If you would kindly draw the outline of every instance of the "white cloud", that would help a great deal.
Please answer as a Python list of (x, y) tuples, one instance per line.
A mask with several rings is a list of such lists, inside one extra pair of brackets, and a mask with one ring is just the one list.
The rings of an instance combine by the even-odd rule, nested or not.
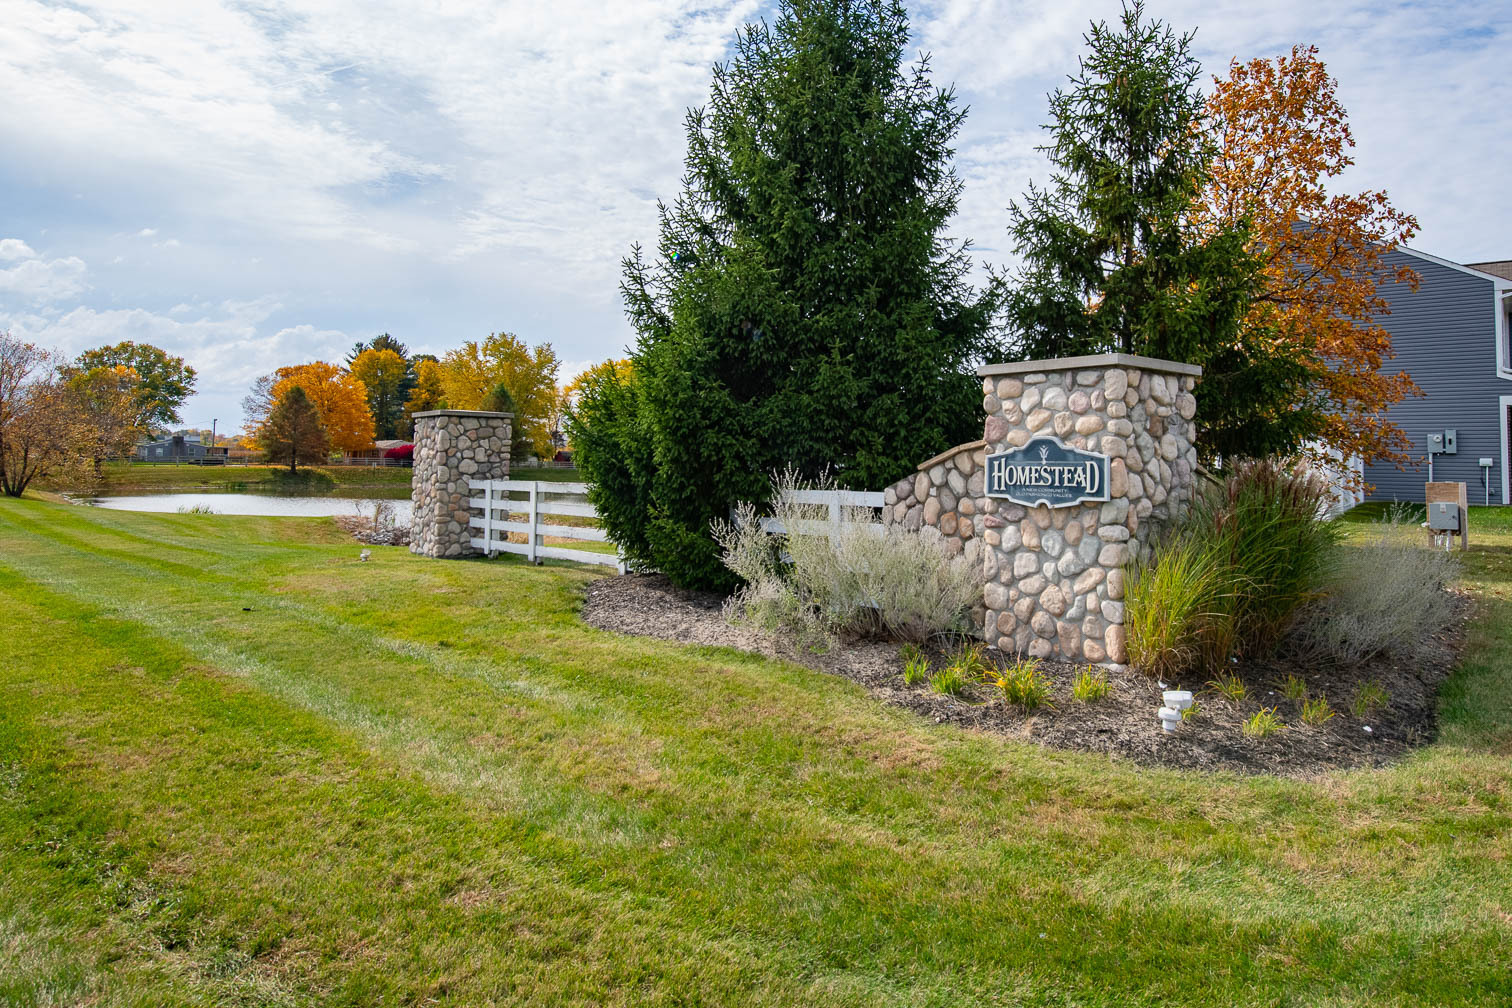
[(0, 261), (14, 261), (20, 259), (33, 259), (36, 254), (27, 243), (19, 239), (12, 238), (0, 239)]
[(87, 289), (84, 279), (87, 269), (85, 262), (73, 255), (49, 260), (39, 256), (24, 242), (18, 239), (0, 239), (0, 261), (19, 262), (16, 266), (0, 270), (0, 297), (36, 304), (55, 302), (77, 296)]
[[(38, 207), (0, 243), (0, 318), (32, 319), (55, 340), (150, 338), (201, 368), (203, 389), (323, 354), (342, 355), (353, 340), (389, 329), (414, 347), (439, 350), (501, 327), (551, 343), (575, 364), (620, 355), (631, 338), (618, 297), (619, 261), (632, 243), (655, 244), (655, 200), (675, 197), (682, 173), (684, 109), (707, 100), (710, 64), (727, 56), (739, 25), (772, 8), (756, 0), (559, 0), (451, 0), (440, 6), (388, 0), (74, 0), (9, 0), (0, 25), (0, 137), (10, 168), (6, 206)], [(1512, 103), (1512, 76), (1503, 72), (1512, 26), (1505, 4), (1202, 0), (1166, 0), (1156, 12), (1179, 28), (1200, 26), (1195, 45), (1209, 72), (1222, 73), (1231, 59), (1278, 55), (1295, 42), (1318, 42), (1352, 116), (1359, 164), (1339, 182), (1349, 188), (1383, 187), (1424, 222), (1419, 247), (1453, 259), (1492, 259), (1512, 254), (1499, 204), (1512, 141), (1497, 112)], [(924, 0), (912, 6), (916, 46), (932, 53), (935, 81), (953, 85), (971, 110), (955, 148), (965, 191), (953, 232), (975, 239), (982, 259), (1007, 262), (1007, 206), (1047, 170), (1039, 152), (1048, 91), (1074, 71), (1089, 18), (1117, 16), (1115, 0)]]
[(343, 331), (304, 324), (276, 328), (267, 323), (282, 307), (275, 299), (262, 298), (241, 302), (230, 301), (196, 309), (180, 304), (166, 314), (140, 308), (99, 310), (82, 306), (63, 312), (0, 312), (0, 330), (72, 357), (90, 348), (128, 340), (149, 343), (182, 357), (198, 372), (197, 392), (184, 411), (186, 420), (215, 416), (229, 424), (239, 415), (239, 403), (256, 377), (284, 364), (322, 359), (339, 362), (355, 339)]

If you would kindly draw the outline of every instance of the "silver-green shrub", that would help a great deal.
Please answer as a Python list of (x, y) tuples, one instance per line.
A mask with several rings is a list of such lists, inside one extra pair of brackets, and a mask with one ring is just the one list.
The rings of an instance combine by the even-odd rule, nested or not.
[(716, 522), (713, 529), (726, 565), (744, 584), (727, 602), (726, 613), (733, 621), (812, 642), (817, 635), (850, 634), (923, 642), (935, 634), (966, 629), (970, 611), (981, 599), (982, 575), (979, 566), (949, 552), (945, 539), (933, 528), (911, 531), (896, 525), (879, 526), (865, 508), (845, 508), (834, 523), (826, 505), (795, 502), (791, 495), (808, 489), (833, 490), (833, 482), (805, 483), (789, 471), (773, 479), (772, 516), (784, 531), (768, 533), (755, 506), (742, 502), (731, 522)]
[(1292, 628), (1291, 642), (1296, 651), (1308, 657), (1354, 664), (1384, 654), (1410, 656), (1454, 616), (1454, 600), (1444, 589), (1458, 576), (1459, 563), (1455, 555), (1427, 547), (1420, 528), (1399, 511), (1374, 524), (1363, 539), (1336, 547), (1324, 587), (1325, 597), (1307, 607)]

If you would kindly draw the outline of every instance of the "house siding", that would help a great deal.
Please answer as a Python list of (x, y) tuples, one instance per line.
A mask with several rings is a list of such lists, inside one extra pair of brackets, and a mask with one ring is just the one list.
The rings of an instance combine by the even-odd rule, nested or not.
[(1504, 411), (1498, 399), (1512, 394), (1512, 382), (1498, 377), (1497, 315), (1500, 310), (1493, 281), (1405, 253), (1393, 252), (1385, 258), (1390, 269), (1406, 264), (1419, 274), (1418, 290), (1388, 280), (1381, 288), (1392, 310), (1381, 322), (1391, 333), (1395, 357), (1386, 367), (1408, 373), (1424, 393), (1391, 407), (1387, 417), (1411, 438), (1413, 462), (1402, 471), (1390, 463), (1365, 467), (1365, 480), (1373, 486), (1368, 500), (1423, 502), (1427, 476), (1426, 435), (1449, 428), (1457, 430), (1458, 454), (1434, 456), (1433, 473), (1435, 481), (1465, 481), (1472, 504), (1486, 501), (1479, 458), (1491, 456), (1490, 502), (1502, 505)]

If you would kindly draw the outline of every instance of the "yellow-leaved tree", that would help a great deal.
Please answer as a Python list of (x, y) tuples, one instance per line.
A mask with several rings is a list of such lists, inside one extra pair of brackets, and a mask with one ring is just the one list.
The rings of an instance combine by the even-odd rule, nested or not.
[(494, 333), (481, 342), (469, 341), (442, 356), (438, 370), (446, 406), (455, 409), (479, 409), (497, 386), (505, 386), (514, 405), (514, 437), (516, 445), (525, 446), (542, 458), (550, 458), (553, 453), (551, 422), (555, 409), (559, 361), (551, 345), (545, 342), (532, 349), (511, 333)]
[(414, 414), (441, 408), (445, 400), (441, 379), (439, 362), (433, 357), (425, 356), (416, 358), (414, 365), (416, 381), (410, 396), (404, 405), (404, 416), (412, 430)]
[(332, 448), (341, 451), (362, 451), (372, 447), (374, 440), (374, 420), (368, 404), (367, 390), (362, 382), (342, 368), (322, 361), (280, 368), (272, 375), (258, 379), (251, 394), (243, 402), (247, 430), (254, 440), (261, 440), (262, 430), (275, 403), (284, 398), (289, 389), (299, 386), (314, 407)]
[(1227, 80), (1217, 80), (1207, 105), (1220, 145), (1203, 209), (1215, 228), (1247, 223), (1264, 264), (1262, 287), (1243, 323), (1250, 334), (1304, 350), (1314, 365), (1313, 391), (1321, 398), (1323, 446), (1366, 462), (1405, 460), (1411, 440), (1385, 417), (1386, 408), (1419, 391), (1407, 374), (1386, 367), (1392, 355), (1389, 332), (1378, 321), (1390, 309), (1378, 286), (1385, 280), (1416, 285), (1416, 276), (1408, 267), (1389, 268), (1384, 256), (1416, 233), (1417, 219), (1392, 206), (1385, 191), (1331, 194), (1327, 183), (1352, 164), (1353, 138), (1333, 81), (1314, 46), (1295, 46), (1288, 56), (1232, 64)]
[(383, 439), (398, 438), (403, 422), (403, 412), (410, 372), (408, 362), (392, 349), (374, 349), (370, 348), (357, 355), (350, 364), (349, 373), (364, 385), (377, 436)]
[(601, 381), (613, 376), (623, 383), (629, 381), (633, 375), (633, 366), (631, 360), (627, 359), (609, 359), (588, 368), (579, 374), (562, 389), (561, 397), (564, 411), (570, 411), (581, 395), (584, 389), (596, 386)]

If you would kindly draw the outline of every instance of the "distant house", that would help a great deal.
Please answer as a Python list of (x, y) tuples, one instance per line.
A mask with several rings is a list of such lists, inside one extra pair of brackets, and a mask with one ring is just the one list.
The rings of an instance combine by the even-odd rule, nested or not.
[(1396, 403), (1386, 416), (1412, 439), (1412, 461), (1403, 471), (1390, 463), (1364, 466), (1364, 480), (1373, 487), (1367, 500), (1423, 502), (1430, 443), (1435, 447), (1431, 471), (1435, 480), (1466, 482), (1471, 503), (1511, 503), (1509, 443), (1512, 439), (1512, 276), (1512, 260), (1462, 265), (1404, 247), (1387, 255), (1383, 264), (1389, 271), (1406, 264), (1419, 274), (1418, 289), (1389, 280), (1380, 288), (1392, 311), (1380, 322), (1391, 334), (1395, 358), (1388, 367), (1408, 373), (1425, 394)]
[(184, 462), (206, 464), (223, 464), (227, 458), (229, 449), (225, 446), (212, 446), (204, 444), (199, 435), (183, 435), (175, 434), (158, 436), (138, 443), (134, 454), (138, 460), (161, 462)]
[(410, 442), (400, 439), (384, 439), (375, 441), (371, 447), (363, 450), (343, 452), (340, 460), (345, 463), (378, 465), (391, 464), (394, 457), (390, 454), (410, 444)]

